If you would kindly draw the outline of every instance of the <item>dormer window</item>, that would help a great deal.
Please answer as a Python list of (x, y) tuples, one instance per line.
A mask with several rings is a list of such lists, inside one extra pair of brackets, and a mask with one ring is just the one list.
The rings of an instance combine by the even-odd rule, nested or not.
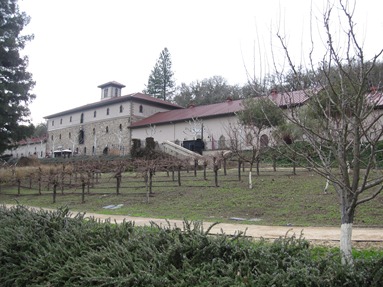
[(106, 98), (108, 97), (108, 88), (104, 88), (103, 91), (103, 97)]

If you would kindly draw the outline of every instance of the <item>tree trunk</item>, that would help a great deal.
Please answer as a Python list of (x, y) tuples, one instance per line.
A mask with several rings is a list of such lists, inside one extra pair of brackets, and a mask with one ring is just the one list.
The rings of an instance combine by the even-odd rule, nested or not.
[(178, 185), (181, 186), (181, 166), (178, 166)]
[(241, 181), (241, 162), (242, 161), (238, 160), (238, 180)]
[(272, 163), (273, 167), (273, 171), (276, 172), (276, 164), (277, 158), (275, 154), (273, 153), (272, 157), (273, 165)]
[(248, 178), (249, 182), (248, 180), (249, 189), (252, 189), (253, 187), (252, 179), (252, 175), (253, 163), (250, 164), (249, 175), (249, 180)]
[(352, 250), (352, 230), (354, 218), (354, 212), (355, 208), (351, 206), (347, 200), (348, 196), (346, 191), (340, 191), (341, 197), (341, 226), (340, 243), (340, 247), (342, 262), (343, 265), (353, 265)]
[(258, 177), (260, 175), (260, 171), (259, 167), (260, 163), (260, 159), (258, 155), (256, 158), (256, 172)]
[(81, 198), (82, 198), (81, 202), (82, 204), (85, 203), (85, 185), (86, 187), (85, 181), (82, 181), (82, 194)]
[(352, 243), (351, 239), (352, 235), (352, 230), (353, 224), (351, 223), (342, 223), (341, 227), (340, 246), (341, 253), (342, 257), (342, 264), (344, 265), (348, 264), (352, 265), (353, 264), (352, 251)]

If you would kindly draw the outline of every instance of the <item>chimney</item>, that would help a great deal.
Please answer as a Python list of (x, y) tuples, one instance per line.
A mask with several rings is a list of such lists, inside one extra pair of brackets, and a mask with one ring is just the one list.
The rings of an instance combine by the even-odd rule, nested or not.
[(373, 93), (377, 92), (377, 87), (375, 86), (371, 86), (370, 88), (370, 92)]
[(275, 88), (271, 90), (271, 96), (274, 101), (276, 100), (278, 93), (276, 89)]

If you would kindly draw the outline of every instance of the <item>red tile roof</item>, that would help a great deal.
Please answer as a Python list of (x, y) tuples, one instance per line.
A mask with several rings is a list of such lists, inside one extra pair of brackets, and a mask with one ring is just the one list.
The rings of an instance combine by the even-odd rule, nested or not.
[(42, 136), (44, 137), (37, 137), (29, 138), (21, 140), (16, 144), (21, 145), (34, 144), (44, 142), (47, 140), (47, 136)]
[[(131, 124), (130, 128), (135, 128), (152, 124), (166, 124), (170, 122), (177, 122), (189, 120), (193, 118), (209, 118), (227, 115), (231, 115), (243, 109), (242, 100), (236, 100), (234, 101), (228, 101), (221, 103), (199, 106), (180, 110), (176, 110), (165, 112), (161, 112), (137, 122)], [(272, 100), (279, 106), (283, 108), (301, 105), (310, 98), (310, 92), (306, 91), (293, 91), (295, 92), (281, 93), (273, 93), (268, 97)]]
[(280, 107), (283, 108), (297, 106), (301, 105), (308, 100), (310, 96), (312, 93), (316, 93), (318, 91), (309, 91), (302, 90), (298, 91), (295, 91), (282, 93), (272, 92), (268, 97), (273, 101)]
[(100, 88), (106, 87), (109, 86), (113, 86), (121, 88), (123, 88), (126, 86), (118, 82), (114, 81), (109, 81), (111, 82), (108, 82), (104, 84), (97, 86)]
[(372, 101), (376, 108), (377, 107), (382, 107), (383, 105), (383, 96), (382, 92), (377, 91), (373, 91), (368, 94), (368, 98)]
[(142, 126), (146, 126), (150, 124), (166, 124), (170, 122), (178, 122), (188, 120), (194, 118), (210, 118), (220, 116), (233, 114), (243, 109), (242, 100), (237, 100), (233, 101), (228, 101), (221, 103), (199, 106), (192, 106), (188, 108), (183, 109), (157, 113), (149, 117), (134, 123), (129, 127), (133, 128)]

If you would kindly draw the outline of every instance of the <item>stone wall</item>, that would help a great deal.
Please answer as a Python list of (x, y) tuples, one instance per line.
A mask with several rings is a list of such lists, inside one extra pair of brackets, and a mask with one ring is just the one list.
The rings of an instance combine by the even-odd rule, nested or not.
[[(122, 118), (117, 118), (97, 122), (81, 124), (76, 125), (58, 130), (49, 131), (48, 136), (47, 150), (51, 155), (54, 150), (63, 149), (69, 149), (80, 155), (101, 155), (104, 153), (110, 153), (122, 155), (129, 154), (131, 142), (130, 130), (128, 127), (130, 124), (130, 117), (126, 117)], [(83, 136), (83, 142), (79, 139)]]

